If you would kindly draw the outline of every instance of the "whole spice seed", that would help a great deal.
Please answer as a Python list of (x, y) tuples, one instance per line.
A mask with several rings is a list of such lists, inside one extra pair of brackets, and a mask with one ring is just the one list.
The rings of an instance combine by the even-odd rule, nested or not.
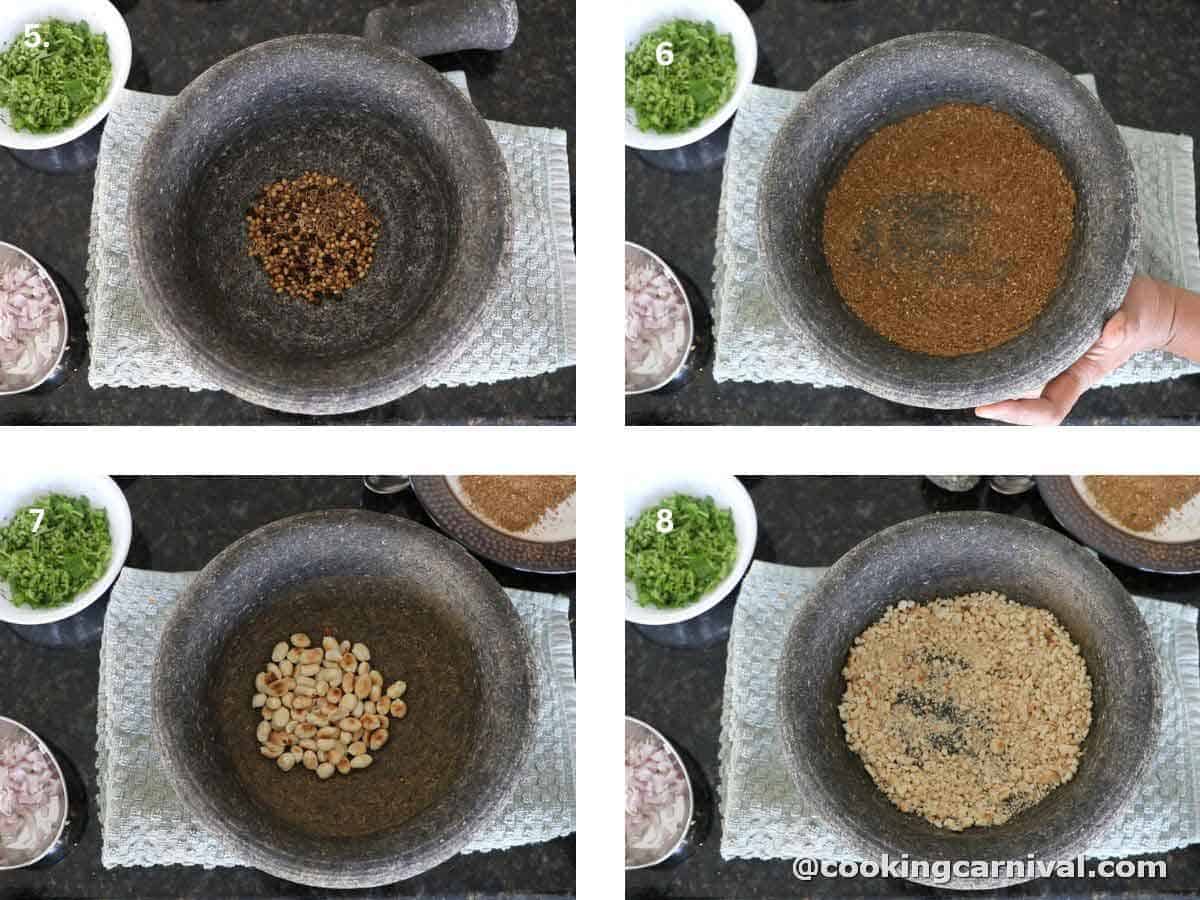
[(837, 290), (856, 315), (874, 331), (907, 350), (950, 358), (996, 347), (1024, 332), (1042, 311), (1059, 283), (1073, 233), (1076, 196), (1059, 160), (1013, 117), (983, 106), (956, 103), (939, 106), (877, 130), (856, 150), (827, 197), (823, 220), (824, 251)]
[(1129, 530), (1140, 532), (1151, 532), (1164, 522), (1174, 512), (1200, 493), (1200, 477), (1188, 476), (1085, 476), (1084, 484), (1100, 509)]
[(998, 825), (1037, 803), (1076, 773), (1083, 742), (1091, 726), (1091, 681), (1079, 650), (1051, 612), (1008, 601), (1002, 594), (987, 591), (918, 605), (906, 600), (888, 608), (883, 617), (854, 640), (843, 673), (847, 686), (839, 710), (850, 749), (859, 755), (875, 783), (901, 811), (920, 814), (937, 827), (958, 831), (969, 827)]
[(309, 171), (295, 179), (283, 179), (266, 186), (258, 201), (247, 215), (249, 255), (259, 260), (274, 291), (318, 304), (323, 297), (340, 295), (363, 279), (371, 266), (381, 225), (353, 184), (338, 178)]
[(483, 517), (507, 531), (524, 532), (536, 525), (545, 515), (575, 494), (575, 476), (461, 476), (459, 484), (471, 503)]

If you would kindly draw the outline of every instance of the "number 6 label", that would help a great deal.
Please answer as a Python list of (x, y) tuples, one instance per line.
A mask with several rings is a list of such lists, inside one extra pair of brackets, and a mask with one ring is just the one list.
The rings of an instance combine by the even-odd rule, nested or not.
[(670, 66), (673, 62), (673, 44), (669, 41), (664, 41), (657, 46), (656, 51), (656, 58), (658, 63), (662, 66)]
[(668, 534), (673, 531), (673, 515), (670, 509), (663, 508), (657, 511), (657, 516), (656, 529), (659, 533)]

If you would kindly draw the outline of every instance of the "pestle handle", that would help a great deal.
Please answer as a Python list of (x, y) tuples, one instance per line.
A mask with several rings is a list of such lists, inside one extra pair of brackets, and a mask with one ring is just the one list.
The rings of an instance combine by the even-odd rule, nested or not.
[(385, 6), (374, 9), (367, 16), (364, 34), (368, 39), (396, 47), (414, 56), (423, 57), (472, 49), (501, 50), (511, 46), (518, 31), (518, 12), (515, 0), (428, 0), (412, 6)]

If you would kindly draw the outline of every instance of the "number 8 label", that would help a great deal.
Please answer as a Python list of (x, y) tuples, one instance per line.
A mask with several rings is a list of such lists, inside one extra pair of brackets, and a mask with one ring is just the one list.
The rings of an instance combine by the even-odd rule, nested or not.
[(663, 508), (657, 511), (657, 518), (656, 529), (659, 533), (668, 534), (673, 531), (673, 515), (670, 509)]

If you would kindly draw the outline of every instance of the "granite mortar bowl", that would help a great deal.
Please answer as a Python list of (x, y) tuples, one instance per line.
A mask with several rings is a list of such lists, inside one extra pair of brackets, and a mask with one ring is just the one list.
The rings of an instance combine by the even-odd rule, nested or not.
[[(801, 99), (775, 136), (760, 183), (758, 197), (759, 240), (769, 294), (792, 331), (809, 351), (850, 384), (888, 400), (920, 407), (955, 409), (1016, 397), (1035, 391), (1082, 356), (1098, 336), (1105, 320), (1120, 306), (1133, 274), (1139, 237), (1136, 182), (1131, 158), (1118, 130), (1095, 96), (1056, 63), (1025, 47), (987, 35), (957, 32), (908, 35), (871, 47), (833, 68)], [(977, 103), (1005, 112), (1026, 126), (1061, 162), (1077, 196), (1074, 234), (1059, 286), (1027, 331), (992, 349), (949, 359), (905, 350), (872, 330), (855, 315), (836, 290), (823, 250), (822, 227), (826, 196), (855, 150), (878, 128), (947, 102)]]
[[(394, 400), (422, 386), (462, 350), (488, 296), (510, 264), (512, 224), (511, 197), (506, 165), (489, 127), (468, 100), (435, 69), (392, 46), (344, 34), (281, 37), (243, 50), (209, 68), (177, 96), (152, 130), (139, 159), (128, 194), (130, 259), (146, 308), (157, 327), (179, 345), (191, 370), (248, 402), (287, 412), (318, 415), (353, 412)], [(258, 261), (247, 254), (246, 216), (266, 185), (312, 170), (352, 182), (382, 223), (373, 261), (365, 279), (338, 297), (316, 304), (274, 293)]]
[[(791, 777), (819, 815), (841, 834), (848, 848), (865, 860), (907, 853), (914, 860), (1024, 860), (1032, 852), (1040, 859), (1068, 859), (1084, 852), (1093, 838), (1103, 832), (1132, 793), (1151, 763), (1160, 724), (1161, 690), (1157, 657), (1146, 625), (1129, 594), (1090, 552), (1054, 531), (1015, 517), (981, 512), (935, 514), (898, 524), (862, 542), (831, 567), (798, 611), (787, 636), (778, 670), (778, 709)], [(955, 832), (937, 828), (920, 816), (899, 811), (873, 782), (859, 757), (848, 748), (837, 709), (846, 687), (841, 672), (854, 639), (900, 599), (921, 602), (978, 591), (999, 591), (1014, 601), (1050, 610), (1078, 644), (1093, 683), (1093, 719), (1076, 776), (1035, 805), (1001, 825)], [(936, 886), (962, 890), (998, 888), (1027, 878), (956, 878)]]
[[(365, 511), (338, 510), (306, 514), (274, 522), (238, 540), (207, 565), (183, 594), (164, 631), (153, 670), (153, 716), (166, 770), (182, 802), (201, 825), (224, 840), (239, 861), (293, 882), (329, 888), (366, 888), (405, 879), (436, 866), (462, 850), (508, 799), (530, 751), (538, 701), (532, 652), (517, 613), (499, 584), (460, 546), (432, 530), (403, 519)], [(261, 717), (251, 706), (254, 677), (269, 661), (274, 644), (302, 631), (317, 643), (328, 629), (340, 639), (365, 642), (386, 681), (407, 680), (408, 715), (391, 723), (390, 738), (369, 768), (322, 781), (301, 766), (286, 774), (260, 754), (254, 731)]]

